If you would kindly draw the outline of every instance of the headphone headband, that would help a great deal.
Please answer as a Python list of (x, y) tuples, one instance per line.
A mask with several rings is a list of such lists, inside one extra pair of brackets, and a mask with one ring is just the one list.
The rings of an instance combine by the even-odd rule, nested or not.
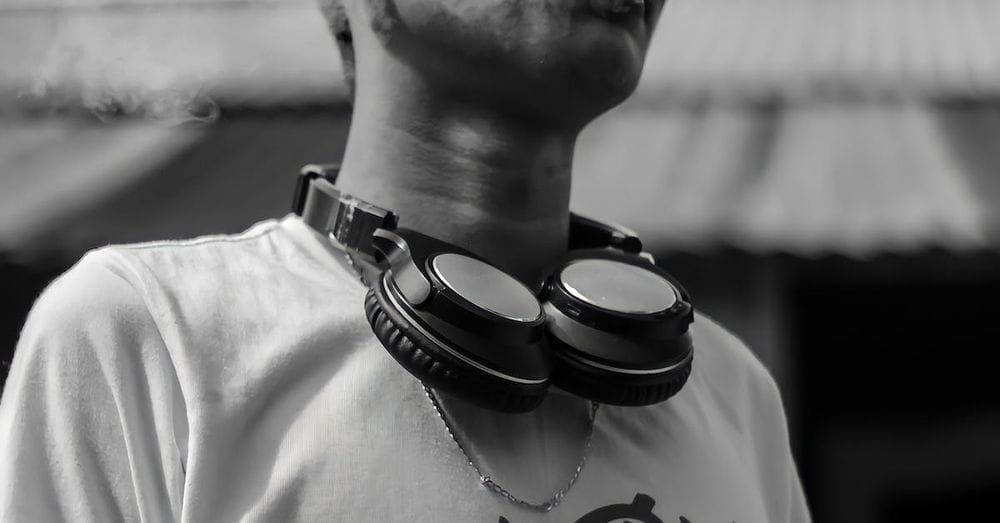
[(484, 407), (510, 412), (529, 411), (540, 403), (550, 383), (593, 400), (623, 405), (646, 405), (665, 400), (681, 389), (690, 372), (693, 347), (688, 328), (694, 317), (689, 297), (677, 281), (655, 264), (633, 231), (571, 213), (567, 253), (552, 267), (539, 288), (531, 290), (520, 281), (459, 246), (398, 226), (397, 214), (337, 190), (334, 184), (341, 168), (338, 164), (310, 164), (301, 169), (292, 209), (308, 225), (335, 242), (375, 270), (365, 302), (366, 315), (376, 337), (403, 367), (430, 386), (450, 391)]
[[(329, 234), (343, 246), (367, 256), (369, 261), (374, 260), (375, 250), (372, 244), (372, 236), (377, 229), (394, 230), (398, 224), (398, 214), (340, 191), (334, 185), (339, 174), (340, 163), (308, 164), (301, 168), (291, 211), (302, 217), (303, 221), (318, 231)], [(642, 255), (652, 262), (651, 256), (642, 251), (642, 243), (635, 232), (621, 226), (605, 223), (571, 212), (570, 227), (570, 249), (584, 249), (612, 247), (627, 253)]]

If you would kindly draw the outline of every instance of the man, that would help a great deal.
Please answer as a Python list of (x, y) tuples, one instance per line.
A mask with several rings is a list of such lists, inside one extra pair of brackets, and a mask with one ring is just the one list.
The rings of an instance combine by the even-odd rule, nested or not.
[[(685, 388), (669, 401), (646, 407), (602, 407), (591, 425), (590, 401), (553, 389), (539, 408), (527, 414), (502, 414), (438, 393), (439, 404), (379, 346), (364, 316), (365, 287), (343, 251), (294, 216), (259, 224), (239, 235), (104, 248), (90, 253), (48, 288), (35, 305), (20, 339), (0, 412), (0, 520), (364, 521), (587, 521), (796, 522), (809, 520), (788, 445), (784, 416), (775, 383), (742, 344), (710, 320), (699, 315), (691, 329), (698, 357)], [(660, 0), (356, 0), (324, 5), (353, 83), (354, 113), (338, 189), (398, 213), (404, 226), (466, 248), (531, 286), (567, 249), (571, 163), (576, 135), (587, 122), (627, 97), (637, 83), (651, 32), (663, 6)]]

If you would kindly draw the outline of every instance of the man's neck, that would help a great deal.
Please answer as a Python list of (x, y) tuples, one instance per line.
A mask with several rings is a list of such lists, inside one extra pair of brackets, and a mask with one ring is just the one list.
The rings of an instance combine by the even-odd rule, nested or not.
[[(458, 102), (455, 96), (437, 97), (416, 78), (388, 63), (392, 78), (384, 81), (359, 81), (350, 133), (338, 183), (339, 189), (400, 214), (400, 225), (464, 247), (530, 286), (539, 283), (553, 263), (564, 256), (568, 246), (570, 179), (573, 149), (578, 129), (557, 130), (472, 103)], [(586, 428), (588, 402), (574, 397), (549, 398), (531, 415), (511, 416), (479, 408), (442, 394), (440, 401), (460, 432), (472, 442), (480, 460), (501, 478), (514, 478), (530, 492), (547, 492), (564, 484), (562, 470), (572, 470), (579, 459), (579, 445)], [(553, 474), (541, 475), (530, 473), (541, 464)], [(387, 65), (370, 59), (360, 61), (372, 68)], [(361, 71), (358, 79), (386, 77)]]
[(545, 270), (567, 250), (572, 157), (576, 130), (541, 129), (538, 125), (470, 104), (438, 100), (434, 96), (379, 92), (376, 87), (355, 101), (355, 111), (338, 184), (343, 191), (398, 213), (401, 225), (464, 247), (529, 285), (538, 283)]

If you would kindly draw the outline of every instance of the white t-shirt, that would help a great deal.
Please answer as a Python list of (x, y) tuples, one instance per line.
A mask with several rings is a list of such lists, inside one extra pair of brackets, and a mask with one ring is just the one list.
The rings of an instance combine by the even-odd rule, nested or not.
[[(621, 520), (708, 523), (800, 522), (810, 520), (789, 448), (786, 423), (776, 386), (764, 368), (738, 340), (701, 314), (691, 327), (696, 349), (693, 372), (684, 390), (667, 402), (643, 408), (600, 407), (589, 457), (578, 481), (557, 508), (545, 515), (517, 507), (481, 486), (418, 383), (390, 357), (372, 334), (362, 311), (366, 288), (343, 266), (337, 252), (296, 217), (262, 222), (242, 234), (104, 248), (91, 252), (43, 293), (33, 308), (20, 338), (0, 408), (0, 521), (382, 521), (585, 522)], [(525, 415), (461, 416), (472, 409), (454, 400), (445, 405), (473, 455), (498, 482), (519, 497), (542, 502), (567, 481), (576, 465), (585, 434), (587, 402), (555, 390), (540, 410)]]

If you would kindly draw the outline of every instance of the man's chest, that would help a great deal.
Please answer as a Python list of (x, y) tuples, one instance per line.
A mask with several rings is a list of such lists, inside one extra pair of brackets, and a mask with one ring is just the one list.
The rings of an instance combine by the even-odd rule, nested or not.
[[(282, 519), (315, 520), (335, 516), (335, 520), (531, 522), (549, 521), (590, 523), (608, 521), (663, 522), (763, 522), (767, 520), (753, 476), (726, 453), (678, 446), (658, 452), (638, 448), (600, 433), (576, 482), (565, 494), (559, 505), (549, 513), (540, 513), (520, 507), (480, 483), (480, 477), (440, 426), (441, 434), (396, 425), (346, 438), (343, 433), (312, 441), (308, 458), (290, 459), (305, 464), (283, 481), (269, 481), (268, 490), (276, 493), (265, 497), (274, 509), (265, 511)], [(543, 474), (561, 482), (568, 482), (574, 470), (551, 470), (528, 466), (519, 471), (508, 468), (504, 477), (494, 476), (497, 482), (515, 498), (534, 503), (545, 502), (560, 489), (535, 489), (532, 475)], [(281, 507), (296, 506), (296, 514), (272, 512)]]
[[(206, 433), (229, 433), (231, 437), (206, 440), (198, 453), (208, 458), (198, 470), (191, 470), (185, 488), (209, 494), (216, 489), (225, 502), (201, 506), (185, 516), (188, 520), (305, 521), (381, 521), (586, 522), (611, 521), (720, 522), (766, 522), (759, 481), (734, 428), (713, 422), (699, 403), (697, 391), (684, 391), (664, 406), (636, 409), (603, 406), (595, 419), (593, 439), (577, 481), (554, 510), (542, 514), (516, 505), (481, 484), (479, 473), (490, 476), (514, 497), (535, 503), (544, 502), (566, 485), (582, 458), (585, 433), (561, 439), (546, 439), (547, 433), (561, 427), (543, 425), (502, 452), (487, 444), (489, 430), (469, 430), (466, 453), (459, 448), (419, 384), (375, 347), (365, 347), (342, 360), (328, 377), (268, 384), (267, 396), (288, 399), (252, 409), (234, 408), (226, 418), (207, 419)], [(266, 397), (263, 389), (245, 397)], [(208, 485), (224, 477), (226, 485)], [(470, 457), (479, 467), (479, 472), (469, 464)]]
[[(627, 409), (603, 408), (596, 419), (594, 437), (578, 479), (551, 513), (540, 513), (517, 506), (480, 483), (479, 472), (468, 463), (470, 456), (482, 471), (516, 498), (539, 504), (547, 500), (568, 483), (578, 462), (546, 459), (546, 453), (531, 449), (531, 459), (508, 461), (471, 442), (463, 454), (417, 384), (399, 387), (383, 386), (379, 395), (366, 384), (363, 391), (323, 390), (289, 427), (271, 462), (231, 480), (254, 486), (262, 495), (245, 501), (257, 508), (236, 512), (256, 515), (247, 520), (430, 521), (536, 522), (541, 521), (597, 522), (602, 521), (735, 522), (765, 522), (766, 518), (752, 470), (748, 470), (733, 443), (682, 417), (640, 415)], [(582, 440), (568, 454), (582, 456)]]

